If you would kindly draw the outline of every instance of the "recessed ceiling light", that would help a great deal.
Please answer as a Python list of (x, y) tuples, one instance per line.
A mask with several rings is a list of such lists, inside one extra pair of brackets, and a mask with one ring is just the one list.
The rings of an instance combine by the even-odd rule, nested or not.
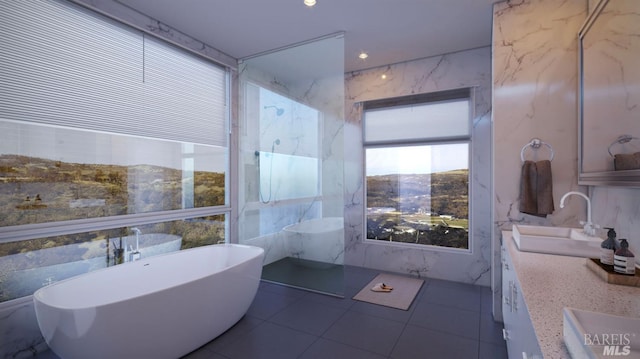
[(367, 58), (368, 58), (368, 54), (365, 52), (361, 52), (358, 56), (359, 58), (363, 60)]
[(309, 7), (311, 7), (315, 5), (316, 4), (316, 0), (304, 0), (304, 4)]
[(382, 79), (386, 79), (387, 78), (386, 74), (382, 74), (381, 77)]

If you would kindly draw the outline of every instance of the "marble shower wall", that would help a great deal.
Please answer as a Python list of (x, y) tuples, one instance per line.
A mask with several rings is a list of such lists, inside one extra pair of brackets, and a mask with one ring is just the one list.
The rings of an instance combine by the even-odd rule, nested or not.
[[(345, 264), (367, 267), (425, 277), (437, 278), (486, 286), (490, 286), (491, 226), (491, 198), (490, 194), (491, 178), (491, 140), (490, 67), (491, 49), (487, 47), (354, 72), (345, 75), (346, 104), (345, 109), (346, 122), (344, 131), (345, 137)], [(475, 116), (473, 120), (470, 200), (471, 222), (470, 234), (471, 252), (459, 253), (449, 250), (435, 250), (365, 241), (365, 214), (363, 153), (361, 116), (359, 102), (363, 101), (458, 88), (473, 87), (475, 95)]]

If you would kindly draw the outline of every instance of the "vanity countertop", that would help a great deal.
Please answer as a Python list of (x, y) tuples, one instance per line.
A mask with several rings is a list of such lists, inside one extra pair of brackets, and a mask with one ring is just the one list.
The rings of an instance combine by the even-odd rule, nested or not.
[(640, 318), (640, 288), (612, 284), (608, 284), (587, 267), (587, 259), (583, 258), (519, 251), (513, 240), (512, 231), (502, 231), (503, 243), (509, 252), (520, 284), (522, 293), (544, 358), (570, 358), (563, 339), (563, 308), (568, 307), (623, 316)]

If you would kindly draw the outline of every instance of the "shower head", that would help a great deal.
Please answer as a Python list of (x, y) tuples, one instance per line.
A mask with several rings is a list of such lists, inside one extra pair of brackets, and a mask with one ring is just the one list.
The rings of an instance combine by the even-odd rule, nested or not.
[(264, 109), (271, 108), (275, 108), (276, 110), (276, 116), (280, 116), (284, 114), (284, 109), (282, 108), (277, 107), (277, 106), (272, 105), (270, 106), (264, 106)]

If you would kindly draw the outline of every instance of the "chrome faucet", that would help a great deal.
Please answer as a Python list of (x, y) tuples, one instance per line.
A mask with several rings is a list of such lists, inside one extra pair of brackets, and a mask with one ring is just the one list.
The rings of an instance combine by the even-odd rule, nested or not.
[(593, 223), (592, 220), (591, 203), (589, 197), (584, 194), (580, 192), (574, 191), (570, 191), (563, 195), (560, 201), (560, 208), (564, 208), (564, 202), (566, 198), (570, 195), (577, 195), (582, 197), (586, 200), (587, 204), (587, 218), (586, 222), (584, 221), (580, 221), (580, 224), (584, 225), (583, 229), (585, 234), (591, 236), (595, 236), (595, 230), (600, 227)]
[(137, 227), (133, 227), (132, 229), (131, 227), (131, 231), (135, 233), (136, 241), (136, 246), (134, 251), (130, 246), (130, 253), (125, 257), (130, 261), (135, 261), (141, 259), (141, 255), (139, 251), (139, 237), (141, 233), (141, 232)]

